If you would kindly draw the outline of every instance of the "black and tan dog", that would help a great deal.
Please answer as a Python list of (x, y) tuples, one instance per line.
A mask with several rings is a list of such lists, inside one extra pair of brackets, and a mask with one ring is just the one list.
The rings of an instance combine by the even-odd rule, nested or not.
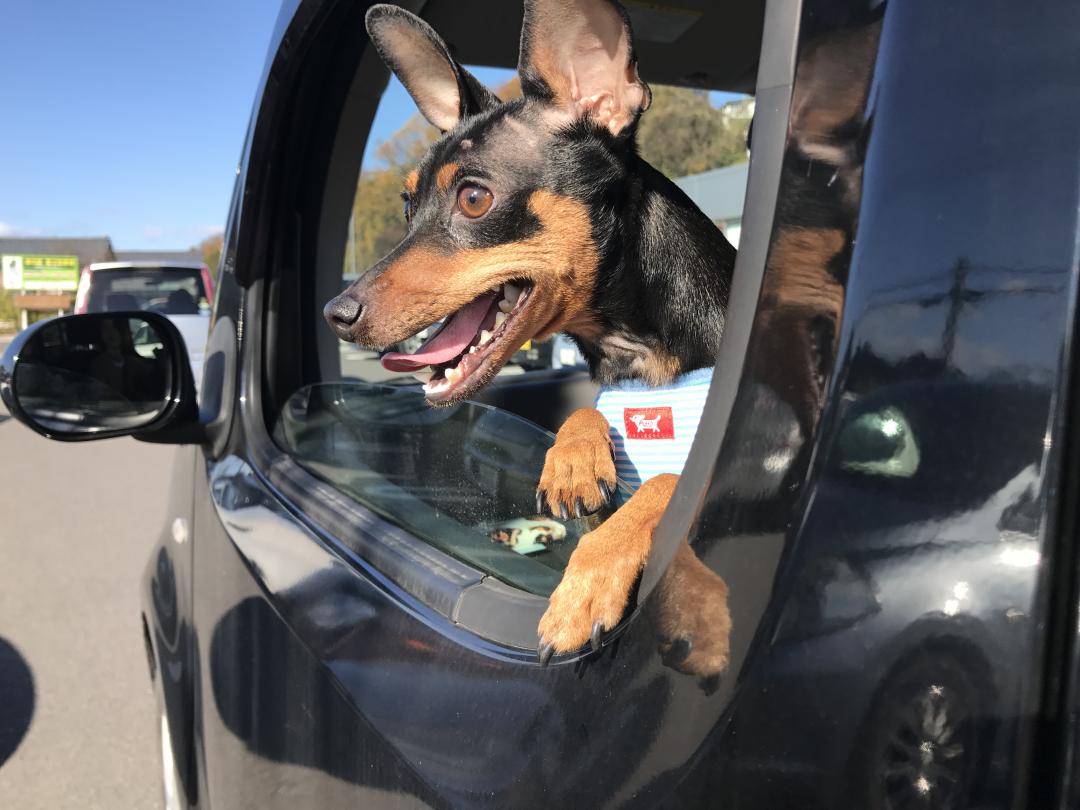
[[(373, 43), (429, 121), (445, 133), (405, 181), (406, 238), (388, 255), (325, 307), (326, 318), (342, 339), (381, 349), (443, 319), (446, 325), (415, 354), (387, 354), (384, 366), (428, 375), (424, 394), (435, 407), (459, 402), (487, 384), (525, 341), (565, 331), (576, 340), (601, 385), (633, 378), (660, 387), (691, 370), (713, 366), (721, 334), (736, 250), (681, 190), (636, 154), (635, 125), (650, 103), (650, 89), (638, 76), (630, 25), (624, 10), (612, 0), (526, 0), (519, 65), (523, 98), (503, 103), (453, 60), (446, 45), (425, 22), (397, 7), (379, 4), (368, 11), (367, 26)], [(650, 550), (652, 534), (678, 480), (673, 474), (648, 479), (610, 519), (580, 540), (540, 625), (540, 658), (594, 644), (619, 621)], [(611, 496), (616, 478), (608, 422), (595, 410), (583, 408), (567, 419), (546, 459), (538, 495), (549, 511), (564, 515), (596, 510)]]

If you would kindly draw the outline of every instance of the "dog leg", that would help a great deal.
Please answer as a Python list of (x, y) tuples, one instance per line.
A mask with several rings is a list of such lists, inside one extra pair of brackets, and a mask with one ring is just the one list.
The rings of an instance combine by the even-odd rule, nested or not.
[(591, 408), (582, 408), (572, 413), (557, 433), (555, 443), (547, 452), (537, 494), (537, 510), (541, 513), (548, 512), (565, 520), (572, 515), (578, 517), (594, 512), (611, 499), (616, 487), (616, 475), (608, 422), (600, 412)]
[(647, 480), (629, 500), (599, 527), (581, 538), (569, 561), (560, 584), (552, 594), (549, 606), (539, 624), (539, 657), (544, 664), (554, 652), (568, 652), (578, 649), (590, 640), (594, 649), (598, 649), (603, 632), (615, 627), (625, 611), (630, 593), (648, 557), (654, 531), (678, 481), (678, 475), (664, 474)]
[(657, 586), (657, 591), (650, 601), (655, 605), (658, 635), (658, 646), (664, 664), (680, 672), (701, 678), (705, 689), (708, 681), (720, 675), (728, 666), (731, 621), (728, 605), (728, 589), (724, 580), (701, 562), (685, 541)]

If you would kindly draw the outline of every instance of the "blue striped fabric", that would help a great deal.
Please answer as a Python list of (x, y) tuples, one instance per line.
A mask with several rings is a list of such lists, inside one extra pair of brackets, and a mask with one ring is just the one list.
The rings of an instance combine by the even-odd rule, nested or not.
[(616, 385), (602, 388), (595, 406), (607, 419), (615, 448), (617, 475), (634, 490), (647, 480), (662, 473), (681, 473), (699, 423), (713, 375), (713, 368), (694, 370), (681, 376), (668, 386), (655, 388), (638, 381), (625, 381)]

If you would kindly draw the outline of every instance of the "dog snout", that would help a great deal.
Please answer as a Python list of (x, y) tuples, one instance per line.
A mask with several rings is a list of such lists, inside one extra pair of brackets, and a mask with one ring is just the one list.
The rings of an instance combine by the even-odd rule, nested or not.
[(352, 327), (358, 321), (362, 311), (361, 304), (346, 292), (344, 292), (327, 303), (324, 309), (324, 317), (341, 340), (352, 340)]

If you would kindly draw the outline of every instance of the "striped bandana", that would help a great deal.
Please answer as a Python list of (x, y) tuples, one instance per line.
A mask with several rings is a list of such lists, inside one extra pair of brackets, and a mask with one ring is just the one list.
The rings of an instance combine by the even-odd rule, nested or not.
[(617, 475), (635, 491), (644, 481), (663, 473), (681, 473), (697, 430), (713, 374), (712, 367), (685, 373), (665, 387), (651, 387), (639, 381), (625, 381), (601, 389), (595, 407), (608, 421), (615, 452)]

